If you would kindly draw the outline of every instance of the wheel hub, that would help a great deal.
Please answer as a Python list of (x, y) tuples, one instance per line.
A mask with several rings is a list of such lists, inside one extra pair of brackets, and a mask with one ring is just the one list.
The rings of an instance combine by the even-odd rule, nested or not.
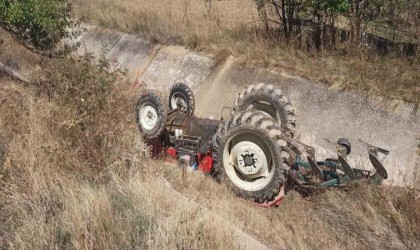
[(232, 155), (236, 157), (236, 168), (239, 172), (245, 176), (252, 176), (260, 173), (263, 168), (267, 165), (267, 160), (265, 155), (261, 148), (251, 142), (241, 142), (234, 146), (232, 150)]
[(187, 110), (188, 106), (186, 99), (184, 95), (180, 93), (176, 93), (172, 96), (171, 100), (171, 104), (172, 108), (180, 108), (181, 111), (185, 112)]
[(151, 130), (156, 126), (158, 119), (156, 110), (151, 106), (147, 105), (147, 106), (142, 107), (140, 111), (140, 122), (143, 127), (148, 130)]
[(252, 166), (254, 163), (253, 155), (254, 157), (253, 153), (252, 155), (244, 155), (246, 156), (242, 155), (242, 156), (244, 159), (245, 165), (248, 166)]
[(223, 151), (223, 160), (226, 173), (230, 180), (240, 189), (248, 191), (254, 191), (262, 189), (271, 181), (274, 174), (271, 151), (267, 146), (262, 138), (251, 131), (234, 136), (231, 140), (229, 140)]

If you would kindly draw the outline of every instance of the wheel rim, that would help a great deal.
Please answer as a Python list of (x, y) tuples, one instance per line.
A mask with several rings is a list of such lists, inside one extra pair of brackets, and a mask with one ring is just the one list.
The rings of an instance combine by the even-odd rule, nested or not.
[(172, 109), (178, 108), (178, 104), (180, 105), (181, 109), (183, 112), (187, 111), (188, 107), (187, 99), (183, 93), (179, 92), (175, 92), (171, 97), (170, 103)]
[(141, 125), (145, 130), (150, 131), (154, 129), (158, 121), (158, 116), (155, 107), (150, 104), (145, 104), (140, 108), (139, 115), (139, 121)]
[(224, 167), (227, 175), (234, 184), (242, 190), (251, 191), (256, 191), (262, 189), (269, 184), (273, 177), (275, 168), (273, 164), (272, 154), (269, 147), (261, 137), (252, 131), (247, 131), (247, 132), (235, 135), (227, 143), (223, 152), (223, 157)]

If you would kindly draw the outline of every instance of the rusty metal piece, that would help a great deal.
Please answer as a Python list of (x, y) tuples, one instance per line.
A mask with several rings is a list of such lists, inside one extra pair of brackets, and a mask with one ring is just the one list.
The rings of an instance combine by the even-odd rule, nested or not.
[(374, 146), (359, 139), (357, 139), (360, 143), (364, 144), (367, 148), (369, 153), (369, 158), (377, 173), (381, 178), (386, 179), (388, 178), (388, 174), (382, 163), (379, 161), (378, 157), (379, 153), (381, 153), (385, 155), (389, 155), (389, 151), (385, 149), (378, 147)]
[[(206, 153), (209, 146), (213, 137), (216, 133), (219, 125), (222, 121), (218, 120), (206, 119), (198, 118), (179, 111), (175, 109), (168, 114), (166, 129), (170, 137), (170, 141), (175, 144), (176, 144), (176, 148), (180, 149), (180, 151), (185, 151), (184, 153), (191, 155), (198, 153)], [(182, 130), (182, 137), (175, 137), (175, 130)]]
[(273, 201), (262, 203), (256, 203), (257, 206), (265, 208), (274, 207), (280, 206), (283, 201), (285, 196), (285, 186), (282, 186), (280, 189), (280, 190), (279, 194), (275, 197)]
[(288, 145), (291, 149), (296, 155), (301, 155), (305, 153), (310, 157), (313, 159), (315, 159), (315, 148), (313, 147), (297, 141), (296, 140), (285, 137), (284, 138), (288, 143)]
[(207, 119), (203, 119), (195, 117), (191, 117), (190, 119), (186, 120), (185, 127), (185, 133), (191, 135), (199, 136), (203, 139), (202, 140), (203, 143), (211, 141), (213, 137), (216, 133), (219, 125), (222, 122), (218, 120)]
[(369, 152), (371, 152), (377, 157), (378, 157), (378, 153), (383, 153), (381, 154), (388, 155), (389, 153), (389, 151), (385, 149), (375, 146), (374, 146), (363, 141), (359, 139), (357, 139), (359, 142), (363, 144), (368, 148)]

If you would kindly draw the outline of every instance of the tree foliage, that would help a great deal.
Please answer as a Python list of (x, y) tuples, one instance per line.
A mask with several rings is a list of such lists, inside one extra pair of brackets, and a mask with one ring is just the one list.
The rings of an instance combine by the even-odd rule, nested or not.
[(322, 42), (322, 36), (325, 36), (327, 25), (334, 25), (334, 20), (338, 14), (343, 14), (348, 12), (351, 5), (349, 0), (255, 0), (260, 16), (265, 22), (266, 29), (269, 29), (278, 25), (277, 30), (283, 34), (286, 40), (294, 39), (294, 36), (301, 34), (303, 30), (302, 28), (309, 28), (313, 30), (314, 43), (316, 48), (320, 49)]
[(15, 38), (29, 49), (39, 52), (45, 52), (52, 49), (61, 39), (69, 34), (67, 29), (74, 23), (70, 18), (70, 4), (65, 0), (0, 0), (0, 27), (7, 31)]
[(321, 12), (325, 13), (329, 15), (335, 15), (340, 13), (344, 13), (348, 11), (350, 7), (350, 4), (348, 0), (310, 0), (305, 2), (305, 6), (310, 9), (315, 10), (315, 9)]
[[(315, 47), (318, 51), (322, 48), (334, 47), (337, 41), (347, 41), (356, 46), (361, 46), (369, 41), (375, 41), (377, 47), (381, 47), (394, 46), (396, 36), (404, 37), (406, 42), (409, 37), (413, 42), (420, 40), (419, 34), (420, 4), (420, 0), (255, 0), (258, 11), (267, 31), (279, 37), (283, 36), (286, 41), (292, 41)], [(417, 45), (409, 46), (404, 47), (412, 52)], [(340, 25), (336, 25), (339, 15), (341, 20)], [(342, 26), (347, 24), (347, 28)]]

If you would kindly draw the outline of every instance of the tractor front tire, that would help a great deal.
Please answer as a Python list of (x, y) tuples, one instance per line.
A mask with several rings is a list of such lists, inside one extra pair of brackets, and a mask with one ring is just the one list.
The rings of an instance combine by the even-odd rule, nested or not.
[(183, 83), (177, 83), (172, 86), (170, 90), (169, 101), (169, 108), (172, 110), (177, 108), (178, 106), (178, 102), (179, 102), (181, 106), (181, 110), (179, 111), (186, 113), (191, 116), (193, 115), (195, 108), (195, 98), (192, 89), (187, 85)]
[(238, 96), (234, 104), (233, 111), (234, 114), (240, 113), (249, 110), (259, 110), (271, 116), (283, 130), (285, 135), (290, 138), (294, 137), (296, 125), (296, 120), (295, 109), (289, 100), (283, 95), (281, 90), (270, 84), (261, 83), (256, 85), (251, 85), (243, 90)]
[(278, 195), (282, 186), (285, 185), (286, 175), (289, 168), (288, 163), (289, 155), (287, 152), (287, 142), (283, 139), (281, 129), (276, 125), (272, 118), (262, 112), (247, 111), (232, 118), (232, 119), (221, 124), (214, 139), (213, 146), (214, 173), (216, 178), (221, 182), (225, 183), (239, 196), (247, 199), (251, 199), (259, 203), (270, 202)]
[(157, 95), (149, 91), (141, 95), (137, 103), (136, 110), (136, 121), (140, 132), (144, 138), (149, 139), (153, 139), (157, 138), (162, 135), (165, 129), (167, 120), (167, 115), (160, 99)]

